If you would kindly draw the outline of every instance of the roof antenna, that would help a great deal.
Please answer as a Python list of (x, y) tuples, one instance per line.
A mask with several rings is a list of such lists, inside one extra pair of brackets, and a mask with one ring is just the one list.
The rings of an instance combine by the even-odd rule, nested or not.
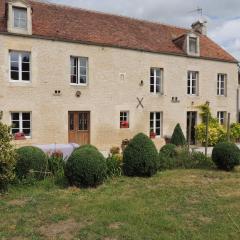
[(194, 10), (187, 13), (195, 13), (199, 14), (199, 15), (202, 19), (203, 13), (203, 9), (199, 7), (198, 7)]

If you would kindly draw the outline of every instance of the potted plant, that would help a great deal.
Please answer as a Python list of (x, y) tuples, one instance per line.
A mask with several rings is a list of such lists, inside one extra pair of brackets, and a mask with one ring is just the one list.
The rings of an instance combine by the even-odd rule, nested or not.
[(25, 140), (26, 138), (24, 133), (18, 132), (19, 133), (15, 133), (14, 138), (16, 140)]
[(121, 121), (120, 123), (120, 127), (123, 128), (129, 128), (129, 124), (128, 121)]
[(150, 137), (151, 139), (155, 139), (156, 135), (156, 133), (152, 131), (150, 133)]

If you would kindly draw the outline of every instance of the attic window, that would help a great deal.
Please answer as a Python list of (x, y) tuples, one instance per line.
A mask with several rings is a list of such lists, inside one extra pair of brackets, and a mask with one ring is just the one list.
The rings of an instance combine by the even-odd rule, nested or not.
[(13, 8), (13, 12), (14, 24), (14, 28), (27, 29), (27, 10), (26, 8), (14, 7)]
[(196, 37), (189, 37), (189, 51), (190, 53), (197, 54), (198, 52), (198, 42)]

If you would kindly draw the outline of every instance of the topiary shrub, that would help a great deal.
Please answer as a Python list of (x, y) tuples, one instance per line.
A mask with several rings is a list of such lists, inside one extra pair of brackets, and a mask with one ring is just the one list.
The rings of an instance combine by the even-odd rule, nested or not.
[[(8, 184), (14, 179), (15, 173), (14, 175), (15, 159), (15, 151), (14, 147), (11, 143), (12, 137), (10, 133), (10, 127), (4, 124), (0, 121), (0, 192), (4, 192), (7, 190)], [(1, 121), (1, 117), (0, 115), (0, 119)]]
[(123, 154), (123, 170), (125, 175), (130, 176), (138, 176), (149, 177), (153, 175), (157, 172), (157, 168), (158, 154), (157, 150), (154, 144), (145, 134), (141, 133), (139, 134), (138, 134), (130, 141)]
[(89, 147), (84, 147), (74, 151), (67, 161), (65, 169), (65, 175), (67, 178), (70, 184), (79, 187), (95, 187), (103, 182), (107, 175), (107, 169), (106, 162), (103, 156), (99, 151), (92, 147), (88, 148)]
[(160, 151), (164, 156), (168, 157), (172, 157), (176, 156), (176, 145), (170, 143), (165, 145), (160, 149)]
[(30, 146), (20, 148), (16, 150), (17, 154), (16, 173), (18, 179), (22, 180), (30, 176), (38, 180), (43, 179), (46, 174), (47, 168), (47, 157), (44, 152), (40, 149), (36, 147)]
[(218, 168), (222, 170), (230, 171), (234, 169), (234, 167), (240, 164), (240, 151), (236, 144), (227, 142), (221, 142), (214, 146), (212, 154), (212, 159)]
[(175, 128), (172, 136), (171, 139), (170, 143), (175, 145), (178, 146), (182, 146), (186, 145), (186, 140), (181, 128), (180, 124), (178, 123)]

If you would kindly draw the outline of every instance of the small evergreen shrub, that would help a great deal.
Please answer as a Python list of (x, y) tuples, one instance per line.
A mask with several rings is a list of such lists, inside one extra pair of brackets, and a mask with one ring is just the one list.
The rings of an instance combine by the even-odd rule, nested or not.
[(180, 124), (178, 123), (175, 128), (173, 134), (171, 138), (171, 142), (170, 143), (175, 145), (178, 146), (182, 146), (186, 145), (186, 140), (181, 128)]
[(160, 149), (161, 154), (162, 153), (167, 157), (171, 157), (171, 158), (175, 156), (176, 156), (176, 145), (170, 143), (165, 145)]
[(223, 143), (218, 143), (213, 149), (212, 155), (212, 159), (215, 163), (218, 168), (222, 170), (230, 171), (234, 169), (234, 167), (240, 164), (240, 151), (236, 144), (227, 142), (221, 142)]
[(67, 161), (65, 169), (65, 175), (67, 178), (70, 184), (79, 187), (95, 187), (99, 185), (103, 182), (107, 175), (107, 169), (106, 162), (103, 156), (96, 148), (90, 147), (84, 147), (74, 151)]
[(90, 144), (86, 144), (84, 145), (83, 145), (76, 149), (76, 150), (83, 149), (87, 149), (85, 148), (89, 149), (93, 149), (98, 151), (98, 149), (94, 146)]
[[(0, 120), (0, 192), (5, 192), (7, 189), (9, 183), (13, 180), (15, 176), (14, 172), (15, 164), (15, 151), (14, 147), (11, 143), (12, 137), (10, 133), (10, 129), (7, 125), (3, 124)], [(1, 121), (1, 117), (0, 115), (0, 119)]]
[(36, 147), (31, 146), (28, 146), (17, 149), (17, 157), (16, 170), (16, 174), (19, 180), (22, 180), (30, 176), (35, 179), (39, 180), (44, 178), (48, 169), (47, 168), (47, 157), (44, 152), (40, 149)]
[(158, 153), (156, 148), (154, 144), (145, 134), (141, 133), (139, 134), (138, 134), (130, 141), (123, 154), (123, 170), (125, 175), (130, 176), (136, 176), (149, 177), (155, 174), (157, 170)]
[(121, 154), (115, 154), (111, 156), (110, 156), (106, 159), (107, 169), (107, 173), (108, 177), (121, 176), (122, 174), (122, 164), (123, 158)]
[(212, 169), (216, 167), (214, 163), (210, 157), (206, 157), (204, 153), (200, 152), (192, 152), (191, 157), (192, 164), (192, 168), (201, 169)]

